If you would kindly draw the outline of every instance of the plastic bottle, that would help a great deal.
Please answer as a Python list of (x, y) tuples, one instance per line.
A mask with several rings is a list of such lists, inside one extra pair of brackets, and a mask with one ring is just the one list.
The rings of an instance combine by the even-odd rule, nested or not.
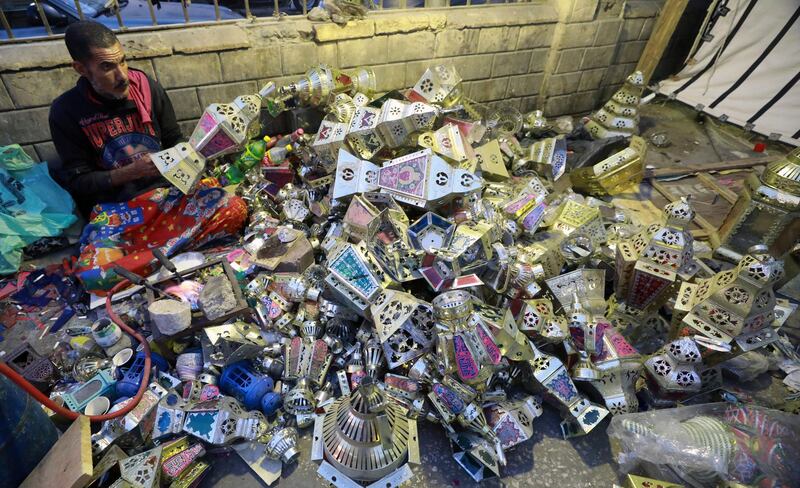
[(234, 184), (242, 181), (246, 172), (257, 165), (262, 159), (268, 148), (275, 144), (277, 140), (273, 139), (266, 135), (263, 139), (257, 140), (248, 144), (245, 149), (236, 161), (230, 165), (228, 169), (224, 174), (229, 184)]
[(281, 164), (287, 156), (293, 149), (292, 144), (288, 144), (281, 147), (274, 147), (268, 150), (264, 155), (262, 161), (262, 165), (267, 166), (277, 166)]

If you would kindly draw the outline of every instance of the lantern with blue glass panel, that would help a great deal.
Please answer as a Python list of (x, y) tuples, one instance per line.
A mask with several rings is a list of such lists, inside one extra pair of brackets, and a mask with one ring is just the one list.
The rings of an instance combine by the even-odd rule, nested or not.
[(427, 212), (419, 219), (412, 224), (408, 229), (408, 235), (414, 248), (429, 252), (433, 249), (447, 248), (455, 230), (455, 224), (432, 212)]

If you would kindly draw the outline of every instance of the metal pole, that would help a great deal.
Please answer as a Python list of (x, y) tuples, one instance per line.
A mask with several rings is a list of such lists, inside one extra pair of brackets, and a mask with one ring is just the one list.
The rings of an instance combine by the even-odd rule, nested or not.
[(221, 19), (220, 11), (219, 8), (219, 4), (218, 0), (214, 0), (213, 2), (215, 13), (215, 17), (216, 21), (220, 21)]
[(302, 10), (303, 16), (306, 16), (307, 14), (307, 2), (306, 0), (302, 0)]
[(382, 10), (384, 9), (384, 0), (379, 0), (379, 9)]
[(7, 34), (9, 40), (14, 38), (13, 32), (4, 13), (1, 6), (0, 8), (0, 22), (2, 22), (2, 24)]
[[(156, 26), (157, 25), (157, 20), (152, 2), (152, 0), (147, 0), (147, 3), (149, 12), (151, 19), (152, 25)], [(78, 1), (79, 0), (75, 0), (77, 5)]]
[(185, 23), (189, 23), (190, 21), (187, 4), (188, 0), (181, 0), (181, 3), (185, 21)]
[[(274, 0), (273, 5), (273, 16), (279, 19), (280, 15), (280, 11), (279, 0)], [(246, 2), (250, 0), (245, 0)]]
[(82, 10), (82, 7), (79, 0), (74, 0), (74, 3), (78, 13), (80, 21), (84, 21), (85, 19), (84, 14)]
[(121, 14), (121, 9), (119, 5), (118, 0), (114, 0), (113, 4), (114, 12), (118, 22), (119, 26), (119, 30), (123, 31), (127, 29), (124, 24)]
[(37, 9), (39, 15), (43, 23), (48, 36), (52, 36), (53, 34), (48, 20), (45, 15), (39, 0), (34, 0), (35, 5)]

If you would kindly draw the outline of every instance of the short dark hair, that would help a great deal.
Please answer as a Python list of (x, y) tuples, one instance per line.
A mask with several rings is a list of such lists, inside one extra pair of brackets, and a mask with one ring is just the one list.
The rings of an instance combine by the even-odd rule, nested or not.
[(119, 42), (114, 32), (104, 25), (100, 23), (92, 21), (79, 21), (69, 25), (65, 33), (65, 44), (73, 60), (78, 61), (85, 61), (91, 57), (91, 48), (109, 48), (115, 45)]

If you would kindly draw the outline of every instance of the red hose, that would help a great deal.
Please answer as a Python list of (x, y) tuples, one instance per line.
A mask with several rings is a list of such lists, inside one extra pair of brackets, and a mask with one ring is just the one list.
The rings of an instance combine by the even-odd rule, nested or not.
[[(113, 295), (131, 284), (129, 280), (124, 280), (112, 288), (106, 298), (106, 310), (111, 320), (115, 323), (124, 331), (135, 338), (143, 347), (145, 361), (143, 378), (140, 386), (135, 396), (120, 410), (102, 415), (88, 416), (90, 422), (100, 422), (116, 418), (125, 415), (137, 406), (149, 384), (151, 364), (151, 353), (148, 342), (136, 331), (123, 322), (119, 316), (112, 309), (111, 302)], [(76, 419), (82, 415), (57, 404), (41, 392), (5, 363), (0, 361), (0, 373), (7, 377), (39, 402), (60, 416), (72, 420)]]

